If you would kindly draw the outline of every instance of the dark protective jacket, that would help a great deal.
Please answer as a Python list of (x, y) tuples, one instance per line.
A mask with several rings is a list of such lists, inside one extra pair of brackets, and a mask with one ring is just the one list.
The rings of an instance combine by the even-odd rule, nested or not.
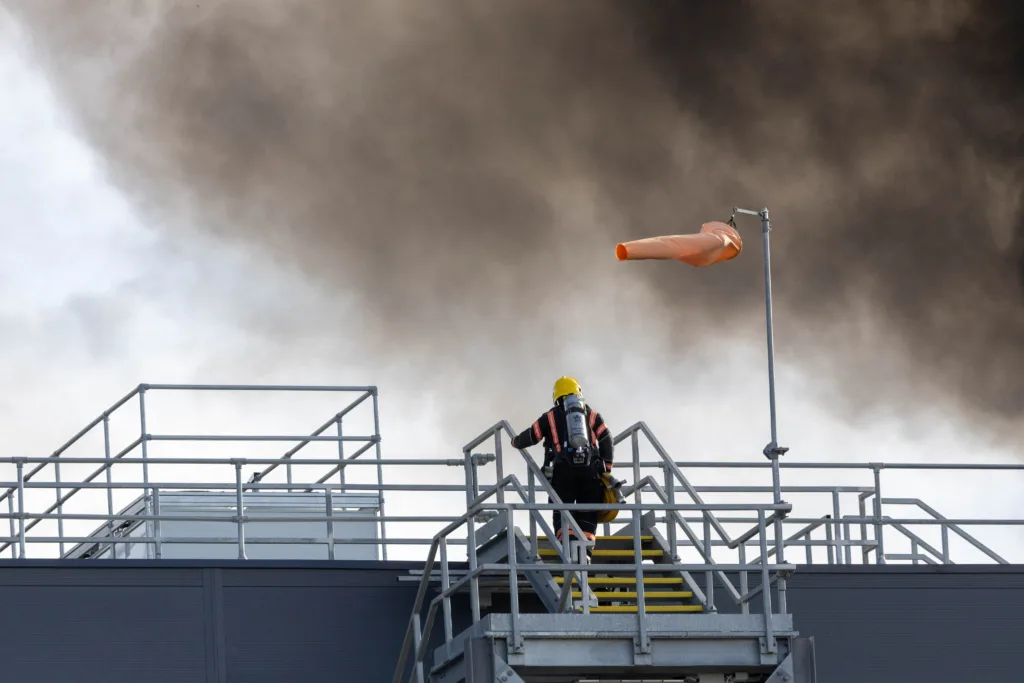
[[(512, 438), (512, 447), (523, 449), (533, 446), (543, 441), (545, 450), (544, 465), (548, 465), (558, 453), (568, 448), (566, 438), (568, 430), (563, 406), (560, 400), (557, 405), (542, 415), (526, 430)], [(614, 455), (614, 448), (612, 436), (600, 413), (589, 406), (585, 405), (592, 446), (597, 455), (604, 461), (604, 469), (610, 469)]]

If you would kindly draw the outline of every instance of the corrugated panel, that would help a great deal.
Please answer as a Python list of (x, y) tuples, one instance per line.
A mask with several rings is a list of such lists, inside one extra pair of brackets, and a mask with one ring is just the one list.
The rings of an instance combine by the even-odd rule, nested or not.
[(55, 581), (48, 585), (0, 585), (0, 680), (16, 683), (68, 683), (74, 681), (101, 681), (108, 683), (204, 683), (206, 679), (202, 588), (117, 585), (61, 585)]
[[(225, 582), (224, 595), (227, 683), (284, 683), (289, 680), (307, 683), (338, 683), (343, 680), (363, 683), (385, 683), (390, 682), (417, 589), (415, 584), (393, 582), (388, 586), (342, 585), (302, 586), (301, 574), (284, 578), (277, 587), (229, 587)], [(464, 600), (453, 602), (458, 631), (466, 626), (468, 611)], [(432, 637), (435, 646), (440, 644), (443, 628), (439, 610)], [(357, 583), (366, 577), (353, 576)]]
[(1007, 681), (1024, 679), (1024, 574), (925, 574), (908, 575), (839, 573), (830, 575), (806, 573), (790, 582), (789, 605), (801, 634), (815, 636), (819, 673), (822, 683), (903, 683), (920, 680)]
[[(72, 563), (0, 562), (0, 675), (1, 683), (63, 683), (98, 680), (107, 683), (346, 683), (389, 683), (418, 584), (397, 581), (412, 565), (360, 563), (137, 563), (84, 561)], [(1024, 567), (869, 567), (801, 567), (789, 583), (789, 604), (802, 635), (815, 635), (821, 683), (903, 683), (921, 680), (1024, 681)], [(456, 634), (469, 622), (466, 598), (453, 601)], [(715, 595), (723, 609), (731, 601), (720, 588)], [(439, 644), (443, 626), (437, 621), (432, 640)], [(496, 597), (495, 609), (504, 609), (504, 600)]]

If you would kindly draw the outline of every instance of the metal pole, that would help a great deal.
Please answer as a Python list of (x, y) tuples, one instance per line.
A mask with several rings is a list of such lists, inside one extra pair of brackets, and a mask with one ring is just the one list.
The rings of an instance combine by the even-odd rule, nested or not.
[[(467, 564), (469, 572), (474, 572), (477, 567), (476, 531), (474, 521), (474, 515), (470, 514), (466, 519), (467, 541)], [(471, 449), (464, 449), (464, 461), (466, 485), (467, 509), (471, 506), (474, 498), (473, 473), (473, 459)], [(470, 596), (472, 623), (477, 624), (481, 618), (481, 614), (478, 577), (474, 576), (470, 581)]]
[(155, 518), (153, 521), (154, 549), (155, 559), (162, 559), (161, 533), (162, 535), (160, 516), (161, 516), (160, 507), (160, 489), (155, 487), (152, 489), (153, 499), (153, 513)]
[(18, 497), (18, 509), (19, 529), (18, 533), (19, 559), (26, 559), (26, 541), (24, 489), (24, 463), (20, 459), (16, 465), (17, 475)]
[[(54, 462), (55, 472), (56, 495), (57, 513), (58, 537), (64, 539), (64, 524), (62, 496), (60, 470), (60, 460)], [(62, 539), (59, 544), (59, 555), (63, 558), (65, 545)]]
[[(442, 583), (442, 593), (447, 592), (450, 587), (450, 579), (447, 550), (447, 537), (443, 536), (439, 540), (440, 559)], [(446, 650), (450, 655), (450, 645), (453, 639), (453, 628), (450, 596), (445, 596), (442, 601)]]
[[(381, 461), (381, 446), (378, 393), (377, 387), (373, 387), (373, 396), (374, 432), (375, 448), (377, 463), (377, 474), (378, 486), (383, 486), (383, 473)], [(385, 523), (382, 519), (380, 523), (381, 545), (380, 544), (381, 553), (381, 560), (387, 561), (387, 555), (386, 530)], [(378, 494), (378, 505), (379, 513), (382, 518), (385, 516), (385, 498), (382, 488)]]
[[(775, 504), (781, 502), (779, 466), (778, 458), (789, 449), (778, 447), (776, 398), (775, 391), (775, 376), (772, 291), (771, 277), (770, 240), (769, 234), (771, 230), (768, 209), (764, 208), (761, 212), (764, 267), (767, 353), (768, 361), (769, 401), (771, 441), (765, 448), (765, 455), (771, 459), (773, 474), (773, 487), (775, 498)], [(780, 555), (779, 562), (783, 562)]]
[(704, 545), (706, 556), (707, 569), (705, 573), (705, 593), (707, 600), (707, 610), (712, 613), (718, 612), (714, 602), (714, 573), (712, 563), (712, 549), (711, 534), (710, 513), (705, 510), (703, 521)]
[[(12, 539), (16, 536), (15, 527), (14, 497), (8, 489), (8, 497), (7, 495), (9, 514), (10, 512), (9, 521), (9, 526), (10, 536)], [(10, 546), (12, 559), (17, 558), (13, 542)]]
[[(779, 458), (787, 452), (789, 448), (778, 446), (777, 415), (775, 385), (775, 371), (771, 272), (770, 239), (771, 226), (767, 206), (759, 212), (734, 208), (734, 212), (756, 215), (761, 218), (765, 293), (765, 316), (768, 370), (770, 423), (771, 439), (762, 452), (771, 461), (774, 503), (782, 504)], [(782, 518), (777, 518), (774, 523), (777, 563), (785, 563)], [(786, 589), (786, 580), (779, 576), (777, 583), (780, 613), (785, 614), (787, 610)]]
[(236, 498), (236, 517), (237, 529), (238, 551), (238, 558), (243, 560), (247, 559), (245, 552), (245, 537), (243, 511), (242, 460), (235, 460)]
[(880, 473), (881, 465), (873, 464), (874, 482), (874, 521), (876, 540), (876, 564), (885, 564), (885, 559), (884, 544), (883, 540), (884, 532), (882, 520), (882, 504), (880, 486)]
[[(113, 502), (112, 467), (109, 419), (109, 414), (105, 413), (102, 420), (104, 441), (104, 446), (105, 472), (107, 487), (107, 502), (108, 514), (112, 517), (114, 513)], [(115, 527), (112, 519), (108, 522), (109, 536), (113, 540)], [(116, 559), (116, 546), (111, 540), (110, 549), (112, 559)]]
[(835, 542), (836, 564), (843, 564), (842, 553), (842, 530), (840, 510), (840, 501), (838, 488), (832, 491), (833, 513), (833, 517), (835, 525)]
[[(325, 490), (325, 500), (326, 512), (328, 519), (327, 523), (328, 543), (328, 557), (331, 561), (335, 560), (335, 540), (333, 514), (333, 491), (330, 487)], [(340, 421), (339, 426), (340, 429)]]
[(339, 491), (339, 493), (344, 493), (345, 479), (345, 460), (342, 418), (340, 416), (337, 421), (337, 434), (339, 438), (338, 443), (339, 471), (339, 482), (342, 488)]
[(150, 495), (148, 473), (148, 452), (147, 443), (148, 439), (147, 428), (145, 404), (145, 395), (146, 389), (140, 386), (139, 395), (140, 417), (140, 439), (141, 445), (142, 465), (144, 492), (144, 502), (147, 506), (150, 501)]

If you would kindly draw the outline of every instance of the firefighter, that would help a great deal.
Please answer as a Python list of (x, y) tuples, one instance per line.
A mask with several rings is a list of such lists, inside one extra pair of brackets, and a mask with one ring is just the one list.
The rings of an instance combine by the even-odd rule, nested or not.
[[(580, 384), (572, 377), (561, 377), (555, 383), (553, 393), (554, 406), (534, 422), (530, 428), (512, 438), (513, 447), (524, 449), (544, 441), (544, 474), (550, 478), (551, 486), (564, 503), (603, 503), (605, 486), (601, 475), (612, 470), (614, 448), (611, 434), (601, 415), (584, 401)], [(576, 510), (571, 513), (588, 540), (587, 555), (591, 556), (598, 515), (596, 510)], [(562, 535), (561, 512), (556, 509), (553, 514), (553, 525), (559, 542)], [(575, 534), (570, 526), (569, 535)]]

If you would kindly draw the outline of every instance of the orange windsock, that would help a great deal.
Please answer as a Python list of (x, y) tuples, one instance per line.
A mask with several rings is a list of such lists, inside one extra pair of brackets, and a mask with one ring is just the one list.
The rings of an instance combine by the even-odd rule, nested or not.
[(715, 221), (703, 224), (699, 233), (680, 235), (660, 236), (636, 240), (618, 244), (616, 248), (616, 256), (619, 261), (652, 259), (665, 260), (678, 260), (694, 266), (707, 266), (734, 258), (742, 251), (742, 240), (736, 229), (725, 223)]

